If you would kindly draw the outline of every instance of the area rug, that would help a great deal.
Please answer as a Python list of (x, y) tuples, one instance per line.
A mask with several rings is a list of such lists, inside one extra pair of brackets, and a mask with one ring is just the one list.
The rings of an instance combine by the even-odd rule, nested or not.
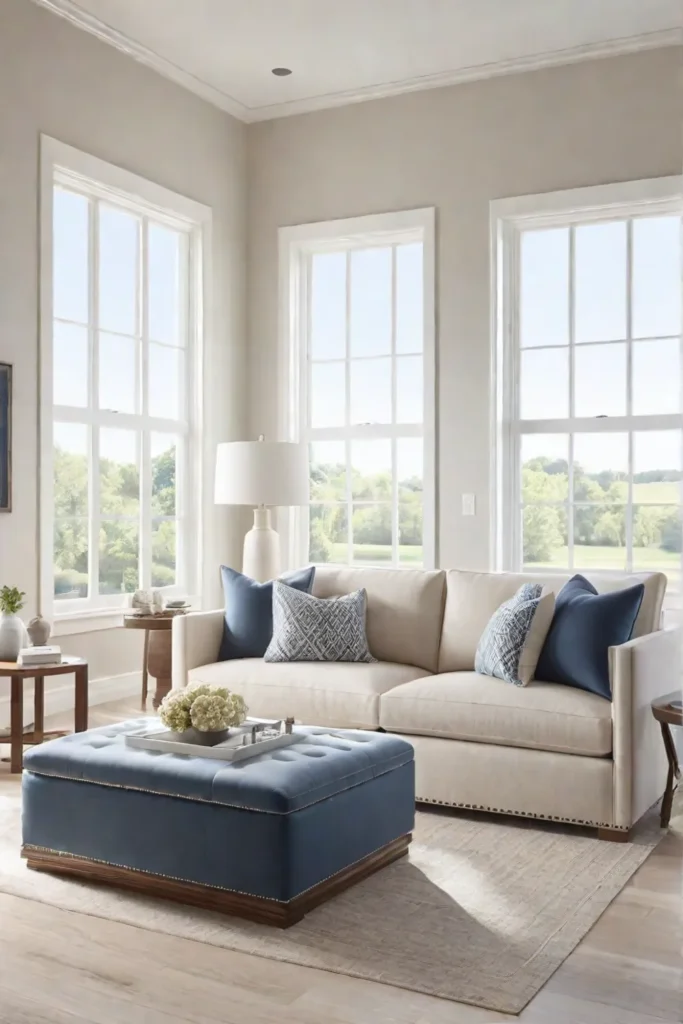
[(366, 979), (502, 1012), (519, 1013), (566, 958), (653, 849), (662, 834), (654, 828), (635, 843), (615, 844), (559, 828), (534, 826), (531, 822), (430, 812), (418, 812), (415, 839), (407, 856), (309, 914), (300, 924), (283, 931), (92, 885), (29, 871), (19, 857), (20, 811), (18, 795), (0, 798), (0, 891), (62, 908), (255, 955)]

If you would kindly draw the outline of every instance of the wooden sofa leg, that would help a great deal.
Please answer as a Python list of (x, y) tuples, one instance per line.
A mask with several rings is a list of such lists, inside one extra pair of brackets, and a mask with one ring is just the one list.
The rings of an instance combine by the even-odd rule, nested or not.
[(597, 837), (599, 840), (624, 843), (629, 841), (629, 831), (609, 828), (597, 828)]

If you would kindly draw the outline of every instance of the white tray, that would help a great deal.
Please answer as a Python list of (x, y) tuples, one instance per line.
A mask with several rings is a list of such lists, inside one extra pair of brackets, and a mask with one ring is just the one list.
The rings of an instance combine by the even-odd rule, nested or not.
[(242, 738), (249, 734), (254, 724), (261, 724), (263, 720), (248, 720), (244, 725), (231, 730), (231, 735), (221, 743), (211, 746), (190, 743), (177, 739), (177, 734), (167, 730), (144, 730), (124, 736), (126, 745), (136, 748), (195, 757), (215, 759), (231, 762), (239, 761), (294, 744), (306, 738), (304, 735), (284, 732), (277, 736), (242, 745)]

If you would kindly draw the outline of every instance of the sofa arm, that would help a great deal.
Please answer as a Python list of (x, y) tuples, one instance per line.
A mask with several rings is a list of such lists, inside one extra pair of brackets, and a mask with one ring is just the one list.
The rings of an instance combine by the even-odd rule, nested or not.
[(214, 663), (218, 657), (223, 632), (224, 618), (224, 609), (192, 613), (175, 617), (172, 626), (172, 689), (183, 689), (187, 684), (189, 671), (199, 666)]
[(612, 695), (614, 781), (614, 825), (629, 828), (661, 797), (665, 786), (667, 765), (660, 729), (652, 714), (651, 701), (680, 687), (681, 669), (681, 629), (668, 628), (632, 640), (609, 650), (609, 660)]

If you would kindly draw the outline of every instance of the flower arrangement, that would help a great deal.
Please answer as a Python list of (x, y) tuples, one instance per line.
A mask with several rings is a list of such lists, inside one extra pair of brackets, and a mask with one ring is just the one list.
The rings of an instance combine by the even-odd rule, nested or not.
[(16, 614), (23, 606), (23, 599), (25, 596), (25, 592), (19, 591), (17, 587), (9, 587), (5, 585), (0, 591), (0, 611), (6, 614), (11, 615)]
[(222, 731), (241, 724), (246, 717), (248, 709), (242, 697), (230, 691), (227, 687), (207, 684), (193, 684), (182, 690), (171, 691), (162, 701), (159, 710), (161, 720), (170, 730), (180, 733), (192, 727), (203, 733)]

